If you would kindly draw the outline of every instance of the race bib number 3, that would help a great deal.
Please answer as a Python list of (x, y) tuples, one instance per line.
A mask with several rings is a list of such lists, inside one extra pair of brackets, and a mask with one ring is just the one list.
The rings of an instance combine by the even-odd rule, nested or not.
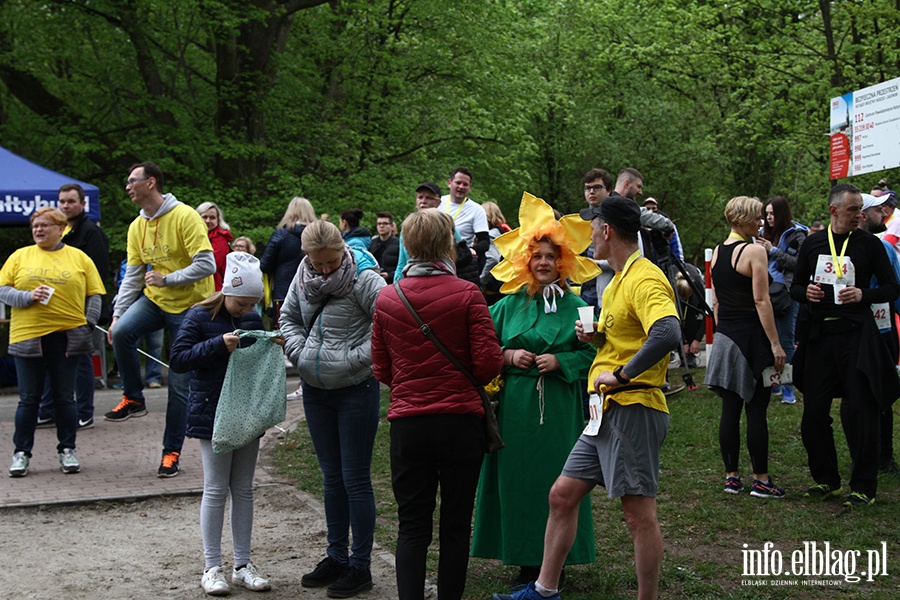
[(779, 373), (775, 370), (774, 366), (765, 368), (762, 374), (764, 385), (764, 387), (772, 387), (773, 385), (788, 384), (792, 383), (792, 365), (788, 363), (784, 365), (783, 371)]
[(820, 283), (832, 285), (839, 283), (852, 286), (855, 285), (855, 269), (851, 260), (848, 256), (841, 257), (841, 269), (843, 276), (838, 280), (838, 273), (832, 255), (819, 254), (813, 280), (816, 283)]

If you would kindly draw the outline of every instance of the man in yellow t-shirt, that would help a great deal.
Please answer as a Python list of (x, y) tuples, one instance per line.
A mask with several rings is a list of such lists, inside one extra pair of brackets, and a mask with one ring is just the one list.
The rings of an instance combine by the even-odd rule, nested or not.
[(665, 397), (660, 388), (664, 384), (669, 352), (681, 342), (680, 324), (674, 302), (674, 292), (662, 272), (639, 252), (640, 209), (631, 199), (611, 195), (599, 204), (581, 211), (581, 217), (591, 221), (594, 258), (608, 261), (615, 274), (603, 294), (601, 315), (594, 334), (585, 334), (580, 322), (575, 326), (580, 340), (593, 343), (599, 348), (588, 377), (590, 391), (604, 393), (604, 401), (592, 397), (591, 420), (574, 447), (549, 496), (550, 512), (546, 529), (544, 556), (539, 578), (514, 594), (494, 594), (494, 600), (526, 600), (557, 599), (560, 573), (575, 536), (579, 503), (598, 484), (605, 486), (609, 497), (621, 497), (622, 508), (634, 542), (639, 599), (656, 599), (663, 548), (656, 510), (660, 449), (668, 429), (669, 417)]
[[(132, 201), (142, 209), (128, 229), (126, 269), (116, 301), (108, 336), (113, 346), (123, 383), (123, 399), (117, 407), (103, 416), (106, 421), (118, 422), (147, 414), (137, 346), (142, 336), (165, 327), (169, 330), (170, 340), (174, 339), (186, 311), (194, 304), (208, 297), (214, 291), (212, 275), (215, 270), (215, 263), (205, 224), (196, 211), (178, 201), (172, 194), (163, 194), (164, 176), (156, 164), (148, 162), (133, 165), (125, 187)], [(178, 461), (184, 441), (187, 415), (189, 374), (178, 374), (170, 371), (168, 375), (168, 401), (162, 460), (158, 472), (158, 477), (171, 477), (178, 474)]]

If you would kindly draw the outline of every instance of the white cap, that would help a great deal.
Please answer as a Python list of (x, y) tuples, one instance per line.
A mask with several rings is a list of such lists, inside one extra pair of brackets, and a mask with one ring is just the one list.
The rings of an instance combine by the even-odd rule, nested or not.
[(870, 208), (882, 205), (887, 200), (887, 196), (881, 196), (877, 197), (866, 193), (861, 194), (863, 201), (862, 212)]

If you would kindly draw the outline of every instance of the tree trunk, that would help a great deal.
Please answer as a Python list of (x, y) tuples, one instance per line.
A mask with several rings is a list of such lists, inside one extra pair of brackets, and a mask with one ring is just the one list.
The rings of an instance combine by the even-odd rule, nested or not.
[(208, 15), (212, 23), (240, 23), (232, 26), (222, 25), (214, 27), (217, 102), (215, 128), (219, 143), (216, 154), (214, 169), (216, 177), (226, 185), (242, 180), (259, 180), (266, 169), (266, 133), (264, 113), (265, 102), (275, 81), (273, 58), (283, 51), (295, 12), (322, 4), (328, 0), (308, 0), (281, 2), (269, 0), (256, 0), (251, 3), (234, 1), (227, 3), (229, 14), (221, 15), (222, 6), (218, 3), (213, 14)]

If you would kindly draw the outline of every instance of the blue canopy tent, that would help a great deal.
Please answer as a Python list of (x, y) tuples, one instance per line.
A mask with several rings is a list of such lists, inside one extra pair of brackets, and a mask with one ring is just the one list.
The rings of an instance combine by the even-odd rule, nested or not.
[(67, 183), (78, 183), (84, 188), (86, 199), (86, 211), (90, 220), (100, 221), (99, 191), (97, 187), (53, 171), (25, 159), (0, 146), (0, 225), (28, 225), (31, 214), (37, 209), (43, 206), (56, 206), (59, 187)]

